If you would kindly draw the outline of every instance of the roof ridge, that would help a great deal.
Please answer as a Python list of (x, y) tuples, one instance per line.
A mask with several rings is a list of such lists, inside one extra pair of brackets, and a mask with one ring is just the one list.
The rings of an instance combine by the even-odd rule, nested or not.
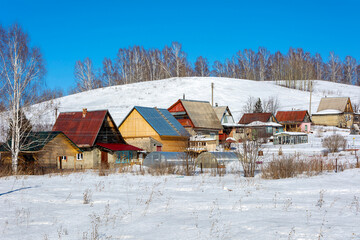
[(156, 107), (153, 108), (164, 118), (164, 120), (179, 134), (180, 137), (181, 135), (181, 134), (177, 128), (170, 122), (160, 110)]

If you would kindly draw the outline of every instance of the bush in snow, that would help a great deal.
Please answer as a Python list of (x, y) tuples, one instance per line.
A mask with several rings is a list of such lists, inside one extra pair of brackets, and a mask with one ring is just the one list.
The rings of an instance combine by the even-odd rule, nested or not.
[(330, 153), (338, 152), (341, 148), (344, 149), (346, 148), (347, 140), (342, 136), (338, 134), (335, 134), (324, 138), (322, 145), (324, 147), (329, 150)]

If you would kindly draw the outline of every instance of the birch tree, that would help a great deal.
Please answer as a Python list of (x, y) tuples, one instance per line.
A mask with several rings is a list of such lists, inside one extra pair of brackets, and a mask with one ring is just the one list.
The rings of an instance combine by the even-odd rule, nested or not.
[(344, 61), (343, 64), (343, 74), (342, 83), (351, 84), (355, 84), (357, 77), (357, 70), (356, 72), (357, 64), (356, 59), (350, 56), (346, 56)]
[(88, 58), (85, 58), (83, 62), (81, 61), (77, 61), (75, 65), (74, 74), (76, 80), (77, 86), (77, 91), (79, 92), (86, 91), (101, 87), (102, 86), (101, 82), (96, 75), (91, 59), (87, 57)]
[(36, 92), (33, 92), (41, 80), (45, 72), (42, 56), (40, 51), (38, 48), (29, 46), (29, 37), (21, 28), (18, 24), (14, 24), (7, 29), (5, 29), (0, 25), (0, 78), (5, 94), (5, 107), (8, 112), (10, 129), (8, 136), (9, 141), (9, 150), (11, 154), (13, 172), (17, 175), (18, 167), (18, 158), (21, 148), (21, 143), (24, 138), (26, 138), (26, 131), (23, 131), (26, 121), (23, 121), (22, 110), (35, 101), (36, 96)]
[(327, 62), (328, 68), (328, 76), (329, 74), (328, 80), (332, 82), (338, 82), (341, 74), (341, 63), (339, 58), (334, 52), (330, 52), (328, 63)]
[(201, 56), (197, 58), (195, 64), (195, 72), (196, 76), (206, 77), (210, 75), (209, 67), (208, 64), (208, 60), (206, 59)]

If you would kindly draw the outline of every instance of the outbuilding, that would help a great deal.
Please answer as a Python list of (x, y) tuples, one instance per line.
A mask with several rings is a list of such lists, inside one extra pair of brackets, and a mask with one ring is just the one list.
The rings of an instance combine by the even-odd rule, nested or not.
[(230, 163), (235, 161), (239, 161), (240, 159), (238, 154), (234, 152), (203, 152), (197, 157), (195, 161), (195, 165), (198, 167), (207, 168), (218, 168), (220, 164), (221, 165), (225, 166)]
[(308, 136), (306, 133), (298, 132), (282, 132), (274, 135), (274, 142), (273, 140), (274, 145), (276, 145), (297, 144), (308, 143)]
[(191, 160), (187, 154), (183, 152), (150, 152), (146, 157), (143, 162), (143, 165), (149, 167), (162, 167), (177, 166), (181, 166), (192, 165), (193, 164)]

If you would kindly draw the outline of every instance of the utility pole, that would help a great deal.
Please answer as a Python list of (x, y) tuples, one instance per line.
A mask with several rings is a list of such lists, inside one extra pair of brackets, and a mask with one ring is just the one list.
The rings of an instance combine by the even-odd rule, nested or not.
[(309, 114), (311, 118), (311, 107), (312, 93), (312, 81), (310, 80), (309, 79), (310, 83), (310, 97), (309, 110)]
[(211, 102), (212, 108), (214, 106), (213, 101), (213, 95), (214, 87), (214, 83), (211, 83)]

